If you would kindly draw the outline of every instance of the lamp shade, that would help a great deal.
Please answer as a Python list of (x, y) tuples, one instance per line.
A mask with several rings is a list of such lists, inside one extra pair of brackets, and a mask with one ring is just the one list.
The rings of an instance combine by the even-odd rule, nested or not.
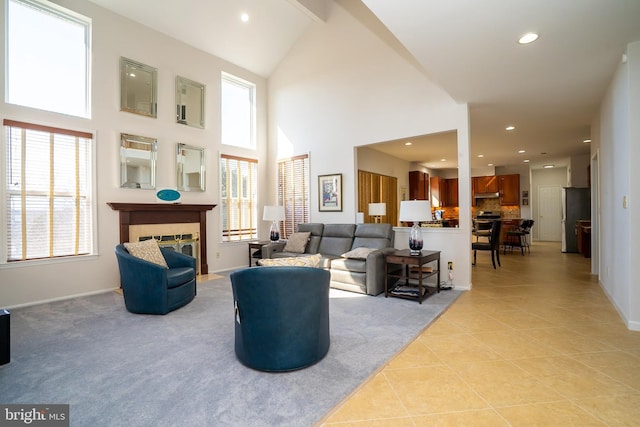
[(369, 203), (368, 208), (368, 214), (371, 216), (382, 216), (386, 215), (386, 203)]
[(285, 211), (283, 206), (279, 206), (265, 205), (263, 213), (263, 220), (268, 221), (281, 221), (285, 219)]
[(432, 219), (430, 203), (428, 200), (413, 200), (409, 201), (400, 201), (400, 207), (399, 220), (403, 222), (413, 222), (428, 221)]

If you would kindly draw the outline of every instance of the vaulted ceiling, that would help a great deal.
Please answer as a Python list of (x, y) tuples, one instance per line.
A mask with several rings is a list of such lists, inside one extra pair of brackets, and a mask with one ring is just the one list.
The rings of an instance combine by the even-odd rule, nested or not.
[[(409, 52), (429, 77), (447, 91), (456, 101), (469, 103), (471, 114), (471, 167), (515, 165), (528, 158), (533, 168), (548, 163), (560, 164), (569, 156), (589, 152), (589, 145), (582, 141), (590, 137), (590, 125), (616, 68), (623, 59), (627, 43), (640, 40), (640, 0), (483, 0), (276, 0), (182, 0), (178, 3), (166, 0), (90, 0), (98, 5), (264, 76), (268, 77), (296, 41), (312, 23), (324, 21), (335, 1), (363, 22), (379, 21), (376, 31), (384, 38), (395, 37), (405, 54)], [(539, 40), (527, 45), (519, 45), (517, 39), (528, 31), (540, 34)], [(436, 159), (418, 158), (414, 151), (412, 161), (433, 163)], [(249, 20), (245, 23), (240, 20), (241, 13), (248, 13)], [(504, 130), (509, 124), (516, 127), (511, 131)]]

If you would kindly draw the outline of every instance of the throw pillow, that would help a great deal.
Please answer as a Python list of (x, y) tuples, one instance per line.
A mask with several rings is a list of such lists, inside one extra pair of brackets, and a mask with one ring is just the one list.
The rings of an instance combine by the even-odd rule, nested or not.
[(159, 265), (168, 268), (168, 266), (161, 252), (157, 242), (155, 239), (148, 239), (148, 240), (137, 242), (130, 242), (124, 243), (124, 245), (131, 255)]
[(287, 252), (296, 253), (304, 253), (311, 233), (309, 232), (298, 232), (292, 234), (289, 238), (283, 250), (283, 251)]
[(271, 266), (290, 266), (313, 267), (319, 267), (321, 258), (321, 254), (315, 254), (315, 255), (295, 257), (278, 258), (270, 259), (264, 259), (258, 260), (258, 265), (270, 267)]
[(378, 249), (362, 247), (357, 248), (342, 254), (341, 256), (344, 258), (361, 259), (366, 259), (369, 254)]

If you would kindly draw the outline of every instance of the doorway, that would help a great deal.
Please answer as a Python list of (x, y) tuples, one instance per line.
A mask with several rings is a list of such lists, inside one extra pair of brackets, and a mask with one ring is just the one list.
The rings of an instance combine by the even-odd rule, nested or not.
[(562, 214), (561, 201), (562, 187), (558, 186), (540, 186), (538, 190), (538, 239), (542, 241), (561, 241), (562, 231)]

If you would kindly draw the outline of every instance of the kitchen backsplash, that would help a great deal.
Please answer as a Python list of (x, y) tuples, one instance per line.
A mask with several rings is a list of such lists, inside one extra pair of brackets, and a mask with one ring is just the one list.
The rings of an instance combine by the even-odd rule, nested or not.
[[(477, 199), (477, 206), (472, 207), (472, 218), (476, 216), (481, 211), (489, 211), (500, 212), (503, 219), (517, 219), (521, 218), (521, 214), (520, 207), (515, 205), (513, 206), (501, 206), (498, 198), (490, 198), (486, 199)], [(459, 207), (443, 207), (439, 209), (444, 210), (443, 218), (459, 218)]]

